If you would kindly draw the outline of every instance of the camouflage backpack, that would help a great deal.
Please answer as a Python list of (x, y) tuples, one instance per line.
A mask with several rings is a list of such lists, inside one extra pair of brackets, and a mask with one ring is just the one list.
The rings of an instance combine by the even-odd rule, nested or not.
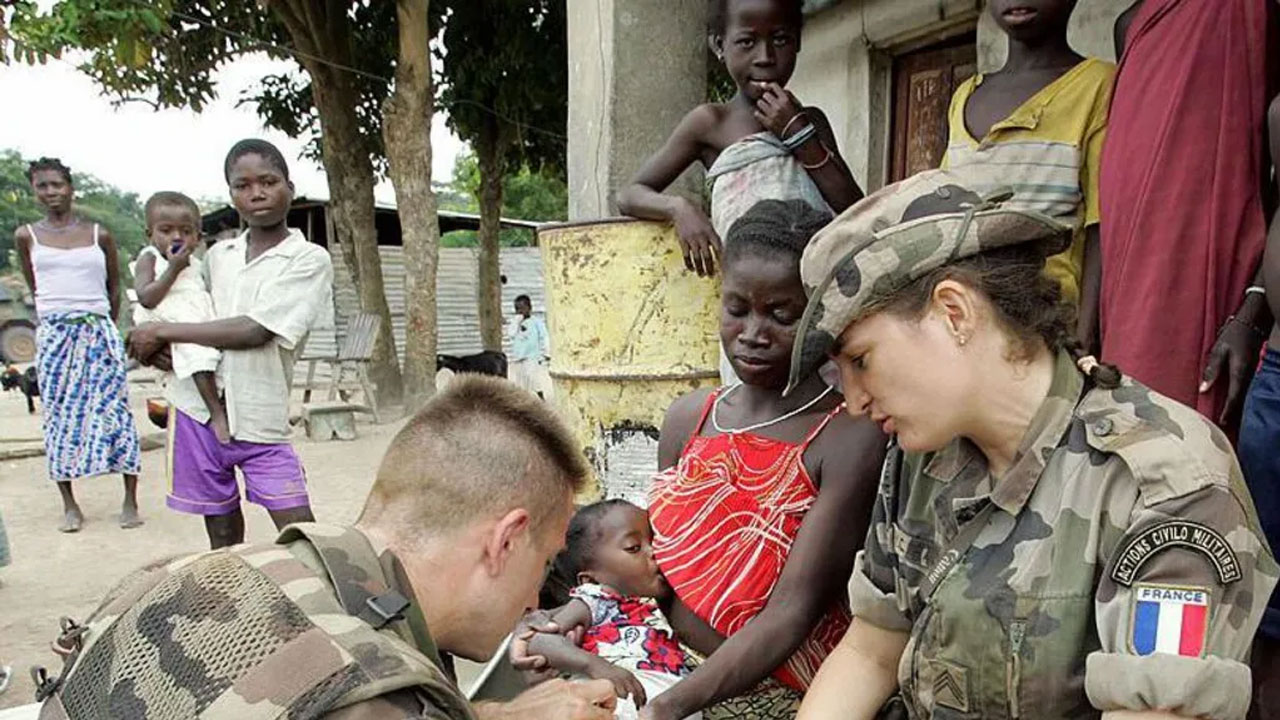
[[(53, 649), (64, 656), (64, 669), (56, 679), (35, 668), (42, 720), (124, 717), (236, 719), (311, 718), (395, 691), (411, 689), (450, 717), (473, 717), (467, 703), (439, 667), (400, 638), (414, 636), (403, 614), (410, 603), (394, 590), (366, 537), (354, 529), (308, 523), (287, 528), (275, 545), (243, 546), (157, 562), (138, 570), (113, 590), (83, 626), (63, 618), (63, 632)], [(283, 545), (308, 542), (323, 567), (322, 576)]]

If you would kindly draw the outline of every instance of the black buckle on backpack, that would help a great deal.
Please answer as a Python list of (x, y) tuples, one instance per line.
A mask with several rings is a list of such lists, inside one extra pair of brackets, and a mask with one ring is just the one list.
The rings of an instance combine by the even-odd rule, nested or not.
[(31, 676), (36, 689), (35, 699), (37, 703), (41, 703), (48, 698), (55, 694), (60, 687), (62, 679), (60, 675), (58, 678), (49, 677), (47, 670), (43, 667), (31, 667)]
[(87, 627), (79, 624), (69, 617), (61, 617), (60, 622), (61, 635), (53, 642), (52, 651), (65, 659), (79, 652), (83, 646), (83, 636), (88, 631)]
[(375, 628), (379, 629), (390, 623), (404, 618), (403, 613), (410, 605), (409, 601), (401, 594), (392, 589), (382, 594), (370, 597), (366, 601), (366, 610), (360, 614), (360, 618)]

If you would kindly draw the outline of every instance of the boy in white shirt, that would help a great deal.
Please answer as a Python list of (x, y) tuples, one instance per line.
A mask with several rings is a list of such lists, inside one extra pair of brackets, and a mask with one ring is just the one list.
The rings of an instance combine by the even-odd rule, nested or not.
[(205, 255), (204, 278), (212, 296), (217, 320), (201, 323), (155, 323), (138, 326), (129, 337), (130, 353), (144, 363), (163, 364), (163, 346), (175, 343), (194, 343), (223, 350), (218, 374), (224, 392), (231, 442), (222, 444), (204, 427), (179, 411), (173, 433), (179, 447), (186, 443), (191, 450), (174, 456), (172, 490), (167, 501), (170, 507), (204, 516), (212, 548), (244, 542), (244, 524), (235, 469), (244, 474), (247, 499), (266, 508), (277, 527), (313, 520), (303, 466), (289, 442), (289, 402), (294, 362), (312, 328), (326, 323), (332, 314), (332, 267), (328, 253), (285, 224), (294, 193), (285, 159), (276, 147), (262, 139), (238, 142), (228, 153), (224, 168), (233, 204), (249, 229), (237, 237), (219, 242)]

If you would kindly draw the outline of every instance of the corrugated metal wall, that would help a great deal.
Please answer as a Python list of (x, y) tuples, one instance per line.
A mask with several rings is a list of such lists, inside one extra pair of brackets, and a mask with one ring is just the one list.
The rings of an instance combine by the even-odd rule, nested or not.
[[(478, 250), (467, 248), (445, 248), (440, 251), (437, 279), (438, 337), (438, 352), (446, 354), (467, 354), (479, 352), (483, 349), (480, 337), (477, 301)], [(503, 248), (500, 257), (501, 272), (508, 280), (503, 289), (503, 319), (511, 318), (514, 298), (521, 294), (530, 295), (536, 313), (544, 310), (544, 289), (540, 249), (536, 248)], [(306, 356), (329, 357), (336, 355), (337, 339), (342, 335), (348, 317), (359, 309), (358, 299), (347, 268), (340, 254), (333, 257), (335, 315), (337, 331), (320, 329), (314, 331), (306, 349)], [(402, 359), (405, 345), (405, 273), (403, 247), (398, 246), (380, 246), (385, 291), (392, 319), (397, 349)], [(504, 333), (504, 350), (509, 352), (509, 346)], [(305, 368), (297, 377), (305, 378)]]

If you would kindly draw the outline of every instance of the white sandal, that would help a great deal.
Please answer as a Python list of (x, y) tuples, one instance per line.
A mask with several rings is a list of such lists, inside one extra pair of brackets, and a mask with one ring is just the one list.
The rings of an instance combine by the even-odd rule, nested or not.
[(5, 665), (0, 667), (0, 694), (4, 693), (8, 688), (12, 675), (11, 666)]

